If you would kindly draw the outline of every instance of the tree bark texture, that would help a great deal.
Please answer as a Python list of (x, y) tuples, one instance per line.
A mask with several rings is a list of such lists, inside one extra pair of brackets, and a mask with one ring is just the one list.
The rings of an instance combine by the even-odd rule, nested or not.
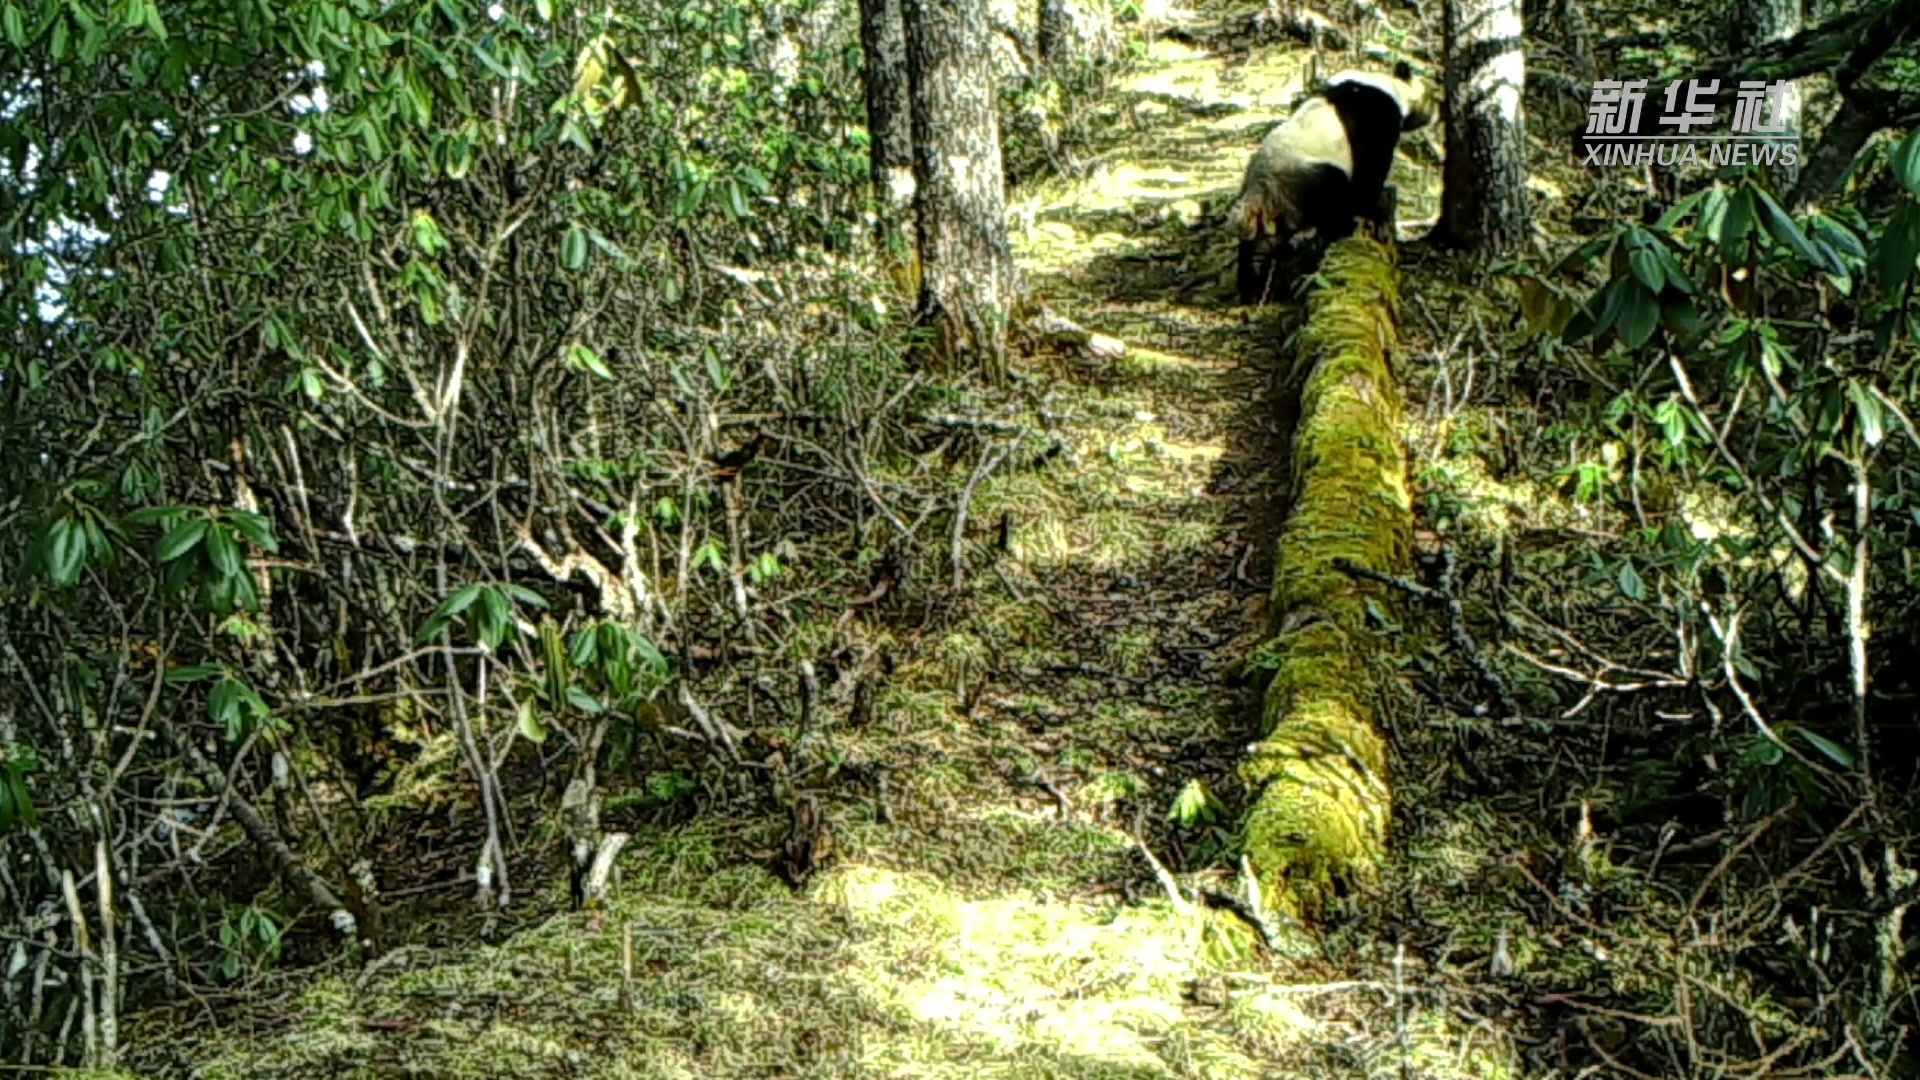
[(911, 98), (901, 0), (860, 0), (860, 34), (864, 60), (863, 76), (870, 147), (870, 174), (876, 200), (882, 201), (885, 212), (896, 217), (911, 207), (914, 193)]
[(1916, 95), (1885, 91), (1862, 84), (1862, 77), (1892, 50), (1920, 34), (1920, 0), (1892, 0), (1884, 5), (1837, 14), (1832, 4), (1814, 4), (1813, 13), (1819, 21), (1812, 28), (1754, 40), (1718, 65), (1754, 79), (1794, 79), (1830, 71), (1843, 101), (1841, 109), (1826, 126), (1817, 144), (1802, 157), (1800, 173), (1788, 201), (1801, 207), (1829, 196), (1843, 183), (1859, 151), (1878, 130), (1915, 123)]
[(1836, 83), (1843, 94), (1852, 91), (1860, 79), (1877, 60), (1898, 45), (1912, 40), (1920, 31), (1920, 0), (1894, 0), (1879, 11), (1864, 25), (1859, 42), (1835, 75)]
[(1040, 0), (1037, 47), (1043, 61), (1051, 65), (1079, 63), (1101, 63), (1111, 58), (1115, 48), (1110, 3), (1106, 0)]
[[(1802, 30), (1803, 16), (1801, 0), (1737, 0), (1731, 30), (1731, 51), (1737, 54), (1767, 43), (1789, 39)], [(1784, 98), (1775, 106), (1781, 111), (1773, 118), (1785, 121), (1788, 131), (1797, 134), (1802, 130), (1802, 89), (1797, 82), (1789, 82)], [(1777, 158), (1768, 169), (1775, 191), (1783, 193), (1793, 190), (1797, 182), (1801, 163), (1788, 164)]]
[(1558, 19), (1562, 33), (1561, 40), (1571, 69), (1576, 78), (1589, 85), (1597, 79), (1597, 66), (1593, 49), (1593, 37), (1581, 0), (1558, 0)]
[(1581, 0), (1522, 0), (1522, 22), (1525, 34), (1537, 44), (1543, 43), (1556, 48), (1567, 61), (1569, 75), (1584, 84), (1590, 84), (1597, 79), (1593, 36)]
[(1859, 90), (1844, 98), (1840, 109), (1824, 128), (1816, 145), (1804, 158), (1789, 202), (1795, 210), (1820, 201), (1840, 189), (1859, 154), (1873, 136), (1886, 127), (1920, 125), (1920, 95), (1896, 95)]
[(1441, 231), (1456, 243), (1482, 254), (1517, 251), (1530, 237), (1524, 110), (1525, 55), (1520, 0), (1445, 0), (1444, 13), (1446, 56), (1446, 147)]
[(919, 321), (933, 330), (932, 349), (935, 366), (953, 373), (972, 365), (996, 384), (1006, 377), (1006, 321), (1014, 294), (1013, 262), (1005, 222), (1005, 190), (988, 12), (985, 0), (903, 0), (912, 107), (918, 249), (920, 261)]

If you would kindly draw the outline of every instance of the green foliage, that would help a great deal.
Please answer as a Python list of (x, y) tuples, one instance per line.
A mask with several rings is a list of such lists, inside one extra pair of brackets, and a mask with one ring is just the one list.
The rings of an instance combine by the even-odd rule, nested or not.
[(278, 961), (282, 950), (282, 932), (279, 923), (271, 913), (250, 905), (230, 907), (221, 921), (218, 932), (219, 951), (212, 965), (212, 975), (223, 983), (237, 982), (247, 975), (257, 975)]
[(32, 795), (26, 784), (26, 776), (36, 770), (38, 764), (30, 750), (20, 748), (0, 759), (0, 836), (5, 836), (17, 826), (29, 829), (34, 828), (37, 822), (37, 814)]
[(603, 621), (583, 628), (574, 635), (568, 654), (571, 666), (580, 676), (580, 685), (568, 689), (570, 702), (591, 714), (608, 708), (631, 709), (638, 699), (649, 699), (668, 681), (670, 670), (667, 660), (651, 640), (632, 628), (612, 621)]
[(750, 580), (757, 585), (773, 580), (781, 573), (781, 565), (777, 556), (771, 552), (761, 552), (748, 566), (746, 572)]
[(1186, 783), (1175, 797), (1167, 818), (1185, 828), (1191, 829), (1210, 825), (1220, 819), (1223, 808), (1201, 780), (1195, 779)]
[(128, 515), (125, 522), (132, 526), (158, 525), (162, 531), (153, 556), (160, 567), (165, 590), (171, 594), (192, 589), (202, 610), (224, 617), (236, 611), (255, 612), (261, 607), (258, 591), (245, 563), (244, 544), (269, 554), (279, 551), (271, 522), (260, 514), (233, 509), (211, 515), (185, 506), (148, 508)]
[[(229, 743), (239, 743), (262, 724), (274, 721), (270, 709), (260, 695), (244, 681), (220, 666), (201, 665), (176, 668), (167, 673), (166, 684), (175, 685), (210, 680), (215, 682), (207, 697), (207, 711), (210, 718), (225, 731)], [(276, 730), (285, 731), (285, 724), (275, 724)]]
[[(1672, 625), (1702, 653), (1692, 661), (1749, 723), (1732, 750), (1729, 782), (1740, 785), (1749, 814), (1765, 815), (1795, 797), (1816, 806), (1832, 798), (1820, 779), (1859, 768), (1861, 725), (1835, 723), (1832, 686), (1813, 674), (1856, 665), (1867, 630), (1847, 613), (1849, 598), (1903, 610), (1915, 586), (1902, 555), (1920, 536), (1920, 505), (1913, 502), (1920, 437), (1903, 404), (1915, 398), (1920, 312), (1913, 298), (1920, 249), (1920, 136), (1897, 144), (1885, 163), (1898, 193), (1890, 205), (1790, 214), (1761, 185), (1725, 181), (1687, 197), (1652, 225), (1629, 224), (1579, 246), (1544, 276), (1525, 282), (1525, 316), (1551, 341), (1591, 344), (1609, 388), (1597, 419), (1611, 457), (1564, 470), (1574, 498), (1630, 517), (1629, 550), (1591, 554), (1587, 584), (1612, 590), (1622, 605)], [(1858, 550), (1871, 561), (1855, 573)]]
[[(0, 515), (0, 637), (10, 648), (1, 682), (0, 831), (38, 823), (52, 851), (86, 850), (102, 826), (143, 866), (177, 854), (155, 850), (155, 801), (93, 797), (101, 777), (187, 779), (179, 745), (240, 747), (267, 730), (335, 757), (392, 753), (361, 737), (360, 700), (433, 699), (478, 669), (513, 684), (478, 703), (536, 742), (571, 714), (637, 716), (671, 674), (645, 629), (597, 623), (541, 656), (521, 632), (549, 606), (521, 543), (571, 529), (555, 559), (665, 529), (669, 582), (682, 552), (697, 552), (703, 591), (726, 583), (730, 554), (714, 537), (710, 484), (671, 477), (693, 453), (654, 407), (670, 399), (710, 418), (741, 411), (857, 410), (900, 376), (872, 283), (843, 263), (858, 240), (866, 179), (855, 39), (822, 4), (729, 0), (609, 8), (454, 0), (399, 6), (344, 0), (214, 4), (199, 0), (0, 0)], [(228, 975), (269, 956), (273, 924), (235, 917), (220, 940)], [(808, 21), (790, 70), (767, 70), (776, 9)], [(802, 315), (775, 326), (740, 301), (756, 287)], [(746, 567), (757, 583), (798, 572), (796, 560), (759, 555)], [(441, 644), (480, 646), (490, 655), (444, 663)], [(39, 888), (40, 872), (14, 860), (14, 878)], [(238, 779), (258, 758), (214, 761)], [(252, 893), (238, 876), (222, 902)], [(699, 593), (667, 601), (697, 611)]]
[(513, 583), (497, 584), (471, 583), (454, 591), (435, 610), (419, 630), (418, 639), (423, 642), (435, 639), (458, 621), (470, 641), (496, 651), (513, 635), (519, 624), (518, 607), (545, 609), (548, 605), (544, 598), (527, 587)]
[(698, 790), (698, 784), (694, 779), (683, 772), (675, 772), (666, 773), (653, 773), (648, 775), (645, 782), (645, 790), (650, 798), (661, 803), (676, 801)]

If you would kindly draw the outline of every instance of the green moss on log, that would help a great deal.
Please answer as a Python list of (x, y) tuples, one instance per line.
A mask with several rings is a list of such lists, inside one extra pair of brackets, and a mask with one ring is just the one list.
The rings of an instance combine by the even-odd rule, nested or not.
[(1377, 640), (1367, 623), (1367, 600), (1387, 606), (1393, 598), (1337, 569), (1342, 559), (1388, 573), (1402, 573), (1409, 559), (1412, 516), (1400, 430), (1401, 404), (1389, 361), (1396, 344), (1397, 273), (1390, 247), (1358, 236), (1331, 246), (1321, 267), (1326, 285), (1310, 299), (1300, 358), (1312, 366), (1303, 387), (1292, 458), (1292, 500), (1278, 544), (1272, 599), (1280, 631), (1261, 649), (1262, 665), (1273, 673), (1265, 697), (1263, 733), (1241, 770), (1258, 797), (1243, 827), (1247, 853), (1276, 907), (1297, 913), (1319, 906), (1336, 880), (1370, 878), (1384, 854), (1391, 803), (1384, 744), (1373, 722)]

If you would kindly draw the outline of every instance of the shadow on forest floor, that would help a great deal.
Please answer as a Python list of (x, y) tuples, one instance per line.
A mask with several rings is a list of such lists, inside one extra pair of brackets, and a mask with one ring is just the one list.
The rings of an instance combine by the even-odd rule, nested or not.
[[(1231, 304), (1232, 241), (1216, 223), (1259, 136), (1297, 92), (1301, 53), (1275, 48), (1228, 60), (1160, 41), (1114, 93), (1136, 135), (1102, 153), (1084, 180), (1052, 180), (1015, 195), (1016, 245), (1027, 282), (1049, 308), (1129, 346), (1117, 361), (1033, 354), (1016, 365), (1034, 412), (1067, 447), (1064, 463), (990, 477), (972, 499), (976, 522), (1008, 521), (1008, 553), (993, 565), (978, 559), (956, 607), (925, 633), (899, 632), (895, 673), (866, 726), (833, 731), (836, 750), (888, 777), (880, 792), (830, 802), (838, 860), (799, 896), (737, 854), (770, 834), (766, 826), (712, 813), (679, 827), (638, 830), (610, 911), (556, 916), (499, 944), (423, 947), (367, 978), (356, 971), (311, 982), (178, 1054), (213, 1076), (1227, 1077), (1363, 1075), (1410, 1055), (1458, 1069), (1460, 1031), (1440, 1012), (1395, 1032), (1380, 983), (1351, 981), (1300, 941), (1297, 958), (1255, 960), (1218, 950), (1201, 921), (1174, 911), (1129, 838), (1137, 834), (1177, 873), (1226, 873), (1224, 832), (1172, 826), (1167, 808), (1190, 779), (1221, 797), (1223, 827), (1242, 796), (1233, 774), (1254, 720), (1237, 671), (1266, 631), (1271, 539), (1286, 472), (1275, 388), (1286, 308), (1244, 309)], [(621, 1003), (622, 928), (631, 928), (636, 976), (630, 1010)]]

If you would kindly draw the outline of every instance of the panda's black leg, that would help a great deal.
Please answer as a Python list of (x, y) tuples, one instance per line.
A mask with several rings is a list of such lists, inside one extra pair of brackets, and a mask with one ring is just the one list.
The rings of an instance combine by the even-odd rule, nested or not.
[(1241, 305), (1253, 305), (1259, 303), (1265, 291), (1272, 260), (1261, 260), (1260, 255), (1260, 242), (1257, 237), (1240, 240), (1237, 259), (1237, 286)]
[(1337, 202), (1338, 212), (1332, 215), (1330, 223), (1319, 231), (1323, 247), (1353, 235), (1358, 227), (1360, 218), (1368, 212), (1367, 199), (1350, 186), (1341, 192)]
[(1397, 241), (1397, 189), (1391, 183), (1383, 186), (1373, 206), (1364, 208), (1369, 227), (1373, 235), (1383, 242), (1392, 243)]
[(1391, 183), (1383, 186), (1381, 194), (1376, 208), (1377, 220), (1384, 224), (1390, 225), (1394, 224), (1397, 218), (1397, 187)]
[(1346, 214), (1337, 219), (1337, 223), (1328, 226), (1320, 231), (1321, 246), (1324, 247), (1351, 236), (1356, 232), (1358, 225), (1358, 219), (1356, 215)]

